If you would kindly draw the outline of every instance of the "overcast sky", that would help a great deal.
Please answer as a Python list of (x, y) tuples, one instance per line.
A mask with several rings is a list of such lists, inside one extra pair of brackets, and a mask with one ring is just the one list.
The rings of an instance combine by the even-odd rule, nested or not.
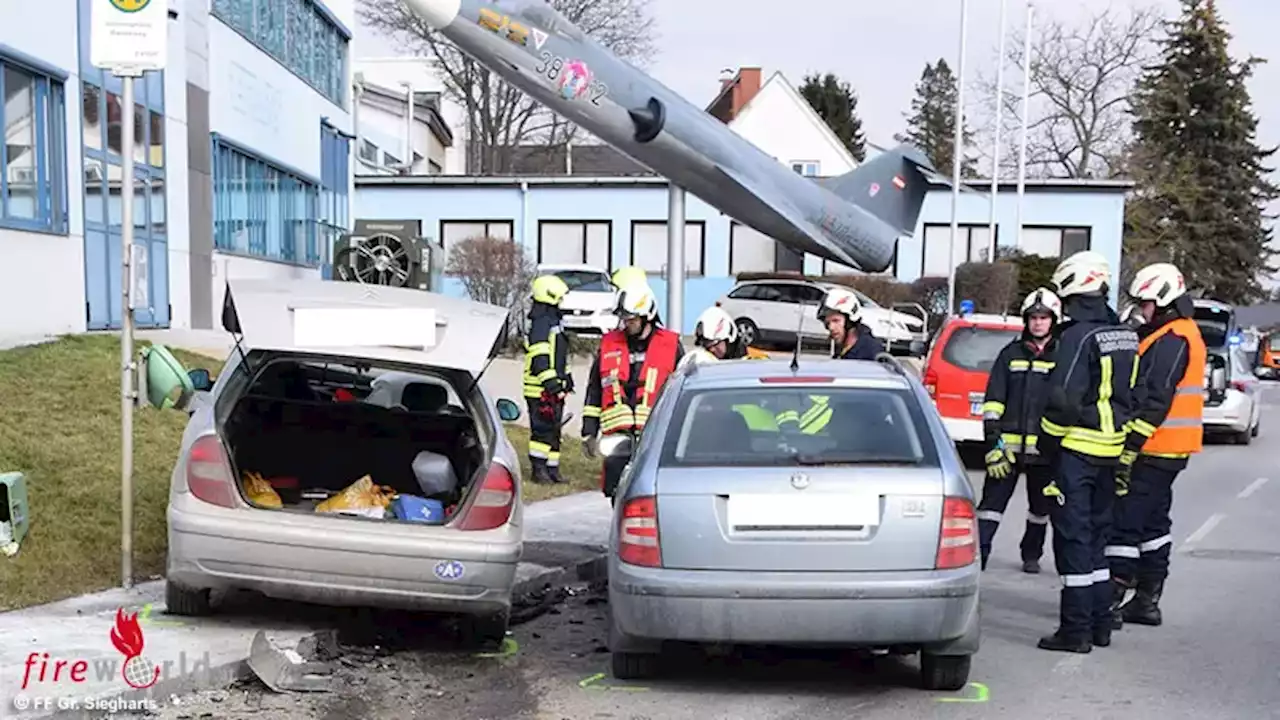
[[(717, 91), (721, 69), (759, 65), (767, 75), (780, 70), (796, 85), (807, 72), (833, 72), (849, 82), (859, 92), (859, 109), (869, 141), (882, 145), (891, 143), (893, 134), (903, 129), (904, 117), (924, 64), (944, 57), (955, 69), (959, 53), (960, 0), (901, 0), (882, 2), (871, 0), (649, 0), (658, 26), (658, 54), (649, 68), (652, 75), (699, 106), (707, 106)], [(1219, 0), (1218, 5), (1234, 37), (1229, 51), (1239, 59), (1251, 54), (1265, 58), (1273, 50), (1280, 23), (1280, 4), (1274, 0)], [(979, 71), (993, 74), (1001, 0), (969, 0), (969, 24), (966, 78), (974, 78)], [(1280, 142), (1280, 57), (1275, 62), (1258, 68), (1251, 86), (1255, 109), (1261, 120), (1260, 141), (1267, 145)], [(1172, 13), (1178, 8), (1177, 0), (1077, 0), (1051, 3), (1040, 0), (1041, 11), (1063, 20), (1079, 20), (1110, 6), (1118, 9), (1154, 5)], [(393, 46), (362, 32), (355, 42), (355, 57), (396, 54)], [(1020, 28), (1025, 24), (1026, 0), (1008, 0), (1009, 27)], [(978, 112), (979, 100), (971, 95), (966, 99), (967, 112)]]

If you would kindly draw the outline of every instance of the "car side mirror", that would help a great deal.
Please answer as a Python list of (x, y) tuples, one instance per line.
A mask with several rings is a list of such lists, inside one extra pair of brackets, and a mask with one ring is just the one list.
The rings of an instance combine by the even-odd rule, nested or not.
[(504, 422), (513, 422), (519, 419), (521, 415), (521, 410), (517, 404), (511, 400), (504, 398), (496, 400), (496, 407), (500, 419)]
[(200, 368), (191, 370), (187, 373), (195, 392), (207, 392), (213, 389), (213, 382), (210, 373), (207, 369)]
[(922, 357), (925, 355), (926, 345), (924, 341), (920, 340), (910, 340), (908, 347), (908, 355), (912, 357)]

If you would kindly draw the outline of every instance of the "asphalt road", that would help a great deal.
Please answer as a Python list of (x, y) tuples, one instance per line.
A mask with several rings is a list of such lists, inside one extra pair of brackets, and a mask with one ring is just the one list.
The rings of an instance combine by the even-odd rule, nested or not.
[(1034, 642), (1055, 625), (1058, 582), (1047, 555), (1044, 574), (1032, 577), (1019, 572), (1017, 547), (1025, 508), (1016, 494), (983, 581), (984, 645), (975, 659), (970, 688), (954, 694), (919, 691), (915, 659), (883, 659), (870, 666), (845, 653), (744, 652), (720, 656), (671, 657), (667, 679), (619, 684), (608, 678), (607, 603), (589, 590), (569, 598), (554, 611), (514, 628), (508, 657), (486, 658), (424, 646), (346, 661), (335, 692), (303, 697), (271, 694), (252, 684), (220, 695), (191, 698), (161, 713), (161, 718), (365, 718), (408, 717), (465, 720), (487, 718), (678, 720), (905, 718), (1070, 718), (1156, 720), (1280, 717), (1280, 451), (1280, 384), (1265, 388), (1261, 437), (1248, 447), (1213, 445), (1195, 459), (1175, 487), (1173, 570), (1163, 603), (1164, 627), (1128, 627), (1115, 635), (1113, 645), (1082, 656), (1038, 651)]

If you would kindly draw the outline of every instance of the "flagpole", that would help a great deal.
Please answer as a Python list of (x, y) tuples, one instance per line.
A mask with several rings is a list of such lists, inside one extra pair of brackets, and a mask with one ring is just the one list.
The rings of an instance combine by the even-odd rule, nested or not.
[(1014, 239), (1014, 247), (1020, 247), (1023, 227), (1023, 210), (1025, 191), (1029, 115), (1031, 38), (1034, 7), (1029, 0), (1027, 6), (1023, 56), (1023, 71), (1024, 77), (1022, 102), (1021, 133), (1018, 170), (1016, 213), (1016, 233)]
[(1002, 122), (1005, 58), (1006, 48), (1006, 32), (1008, 0), (1001, 0), (999, 28), (997, 80), (993, 138), (992, 165), (990, 196), (990, 213), (987, 262), (996, 262), (997, 231), (997, 200), (1000, 170), (1000, 149)]
[(955, 251), (958, 232), (958, 210), (960, 190), (963, 144), (965, 80), (965, 58), (967, 46), (968, 0), (961, 0), (961, 13), (956, 106), (954, 112), (953, 180), (949, 250), (948, 316), (956, 311), (956, 260)]

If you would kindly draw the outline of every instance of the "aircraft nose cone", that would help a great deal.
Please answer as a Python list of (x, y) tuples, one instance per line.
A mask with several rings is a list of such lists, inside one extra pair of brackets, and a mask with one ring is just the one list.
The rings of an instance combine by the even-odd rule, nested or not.
[(424, 21), (433, 29), (441, 29), (446, 27), (459, 15), (462, 0), (405, 0), (410, 10)]

